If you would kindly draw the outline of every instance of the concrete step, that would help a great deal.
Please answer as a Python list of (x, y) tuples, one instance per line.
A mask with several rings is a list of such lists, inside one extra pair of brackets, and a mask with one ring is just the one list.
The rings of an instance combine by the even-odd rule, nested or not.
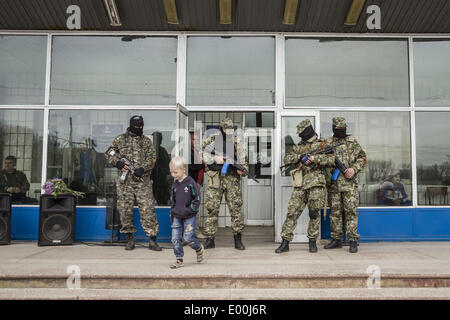
[(7, 289), (3, 288), (0, 292), (0, 300), (32, 299), (37, 300), (57, 299), (70, 300), (94, 300), (98, 299), (105, 300), (109, 299), (120, 300), (256, 300), (260, 299), (279, 300), (373, 300), (394, 300), (398, 299), (421, 300), (450, 300), (450, 288), (392, 288), (370, 289), (355, 288), (333, 289), (239, 289), (137, 289), (80, 289), (72, 290), (61, 288), (31, 288), (25, 289), (11, 288)]
[[(189, 275), (185, 274), (173, 275), (127, 275), (83, 275), (80, 279), (81, 287), (92, 289), (245, 289), (290, 289), (313, 288), (366, 288), (374, 286), (374, 282), (370, 282), (367, 274), (335, 274), (331, 275), (309, 274), (287, 275), (254, 275), (250, 274), (236, 275), (225, 274), (205, 275)], [(432, 275), (422, 274), (418, 275), (408, 274), (383, 274), (380, 279), (379, 286), (383, 288), (450, 288), (450, 275)], [(68, 275), (0, 275), (0, 288), (67, 288)]]

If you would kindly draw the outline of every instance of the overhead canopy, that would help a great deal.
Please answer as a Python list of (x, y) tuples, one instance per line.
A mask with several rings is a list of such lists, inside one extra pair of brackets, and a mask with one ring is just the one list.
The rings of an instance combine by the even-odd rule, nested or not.
[[(299, 32), (380, 33), (450, 33), (450, 1), (444, 0), (297, 0), (115, 0), (122, 26), (111, 27), (104, 0), (0, 0), (0, 30), (67, 30), (66, 21), (69, 16), (66, 11), (70, 5), (78, 5), (81, 10), (81, 30), (124, 31), (187, 31), (284, 32)], [(367, 30), (366, 19), (370, 14), (366, 14), (367, 7), (374, 4), (381, 8), (381, 30)], [(363, 6), (357, 16), (356, 25), (350, 26), (344, 24), (353, 1)], [(231, 21), (226, 21), (230, 5), (227, 1), (231, 3)], [(283, 24), (285, 13), (288, 19), (293, 19), (290, 24)]]

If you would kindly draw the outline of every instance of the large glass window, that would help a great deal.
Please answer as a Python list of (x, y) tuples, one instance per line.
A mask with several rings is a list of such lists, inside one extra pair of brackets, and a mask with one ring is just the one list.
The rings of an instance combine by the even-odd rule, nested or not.
[(450, 43), (449, 39), (435, 40), (429, 39), (427, 40), (414, 40), (414, 72), (415, 94), (416, 106), (450, 106)]
[(37, 204), (41, 191), (42, 152), (43, 116), (43, 111), (39, 110), (12, 110), (4, 109), (0, 111), (0, 157), (1, 161), (0, 168), (0, 193), (11, 193), (13, 202), (17, 204)]
[(174, 105), (176, 93), (176, 73), (177, 39), (173, 37), (119, 36), (55, 36), (53, 39), (52, 60), (51, 95), (50, 100), (51, 104), (126, 105)]
[(353, 135), (366, 153), (367, 157), (367, 165), (359, 175), (359, 183), (358, 188), (360, 196), (360, 206), (406, 206), (412, 204), (411, 174), (410, 119), (410, 112), (321, 112), (321, 137), (325, 138), (332, 136), (332, 118), (338, 116), (346, 117), (347, 127), (347, 134)]
[(173, 134), (176, 125), (175, 120), (175, 111), (147, 110), (54, 110), (50, 112), (49, 126), (48, 159), (47, 178), (62, 178), (71, 189), (84, 192), (88, 195), (78, 204), (85, 205), (107, 205), (108, 194), (114, 193), (118, 170), (107, 163), (104, 154), (116, 136), (124, 133), (129, 126), (129, 119), (134, 115), (142, 115), (144, 119), (144, 134), (152, 139), (157, 155), (155, 167), (152, 172), (153, 190), (157, 205), (164, 206), (169, 205), (170, 197), (170, 188), (173, 181), (169, 169), (169, 164), (175, 145)]
[(418, 189), (418, 205), (450, 205), (448, 191), (450, 184), (450, 120), (450, 112), (416, 112), (416, 146), (417, 150), (416, 154)]
[(409, 106), (408, 59), (408, 51), (407, 40), (393, 40), (379, 39), (373, 40), (340, 38), (310, 38), (306, 39), (288, 38), (286, 42), (286, 106)]
[(44, 105), (45, 92), (47, 41), (47, 37), (43, 36), (18, 36), (0, 35), (0, 104), (6, 105), (19, 104), (24, 105), (35, 104)]
[(270, 106), (275, 104), (275, 41), (273, 37), (189, 37), (187, 47), (187, 81), (186, 104), (191, 106), (230, 105), (258, 106), (263, 105)]

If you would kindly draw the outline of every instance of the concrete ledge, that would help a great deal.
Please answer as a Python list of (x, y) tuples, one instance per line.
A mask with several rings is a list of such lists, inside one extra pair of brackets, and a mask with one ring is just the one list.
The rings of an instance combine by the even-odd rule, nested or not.
[(124, 300), (256, 300), (260, 299), (269, 300), (380, 300), (396, 300), (400, 299), (419, 300), (450, 300), (450, 288), (411, 288), (405, 289), (401, 288), (363, 289), (245, 289), (144, 289), (79, 289), (75, 290), (63, 289), (0, 289), (0, 300), (46, 300), (50, 299), (55, 300)]
[[(149, 276), (111, 275), (112, 276), (92, 275), (82, 276), (80, 280), (83, 288), (102, 289), (216, 289), (221, 288), (252, 289), (275, 288), (279, 289), (296, 288), (367, 288), (368, 275), (343, 274), (334, 276), (324, 275), (277, 275), (261, 277), (257, 275), (247, 275), (243, 276), (229, 275), (201, 276), (163, 276), (159, 275)], [(381, 288), (450, 288), (450, 275), (413, 275), (404, 274), (400, 275), (383, 275), (380, 280)], [(52, 276), (16, 276), (0, 276), (0, 288), (67, 288), (67, 276), (56, 275)]]

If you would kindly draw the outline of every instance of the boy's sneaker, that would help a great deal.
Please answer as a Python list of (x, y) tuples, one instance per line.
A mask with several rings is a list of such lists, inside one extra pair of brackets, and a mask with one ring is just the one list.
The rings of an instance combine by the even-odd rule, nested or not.
[(196, 251), (197, 258), (197, 262), (199, 263), (203, 261), (204, 257), (203, 254), (204, 252), (203, 245), (200, 250)]
[(182, 260), (176, 260), (176, 262), (171, 265), (170, 266), (171, 269), (174, 269), (179, 268), (184, 266), (184, 264)]

